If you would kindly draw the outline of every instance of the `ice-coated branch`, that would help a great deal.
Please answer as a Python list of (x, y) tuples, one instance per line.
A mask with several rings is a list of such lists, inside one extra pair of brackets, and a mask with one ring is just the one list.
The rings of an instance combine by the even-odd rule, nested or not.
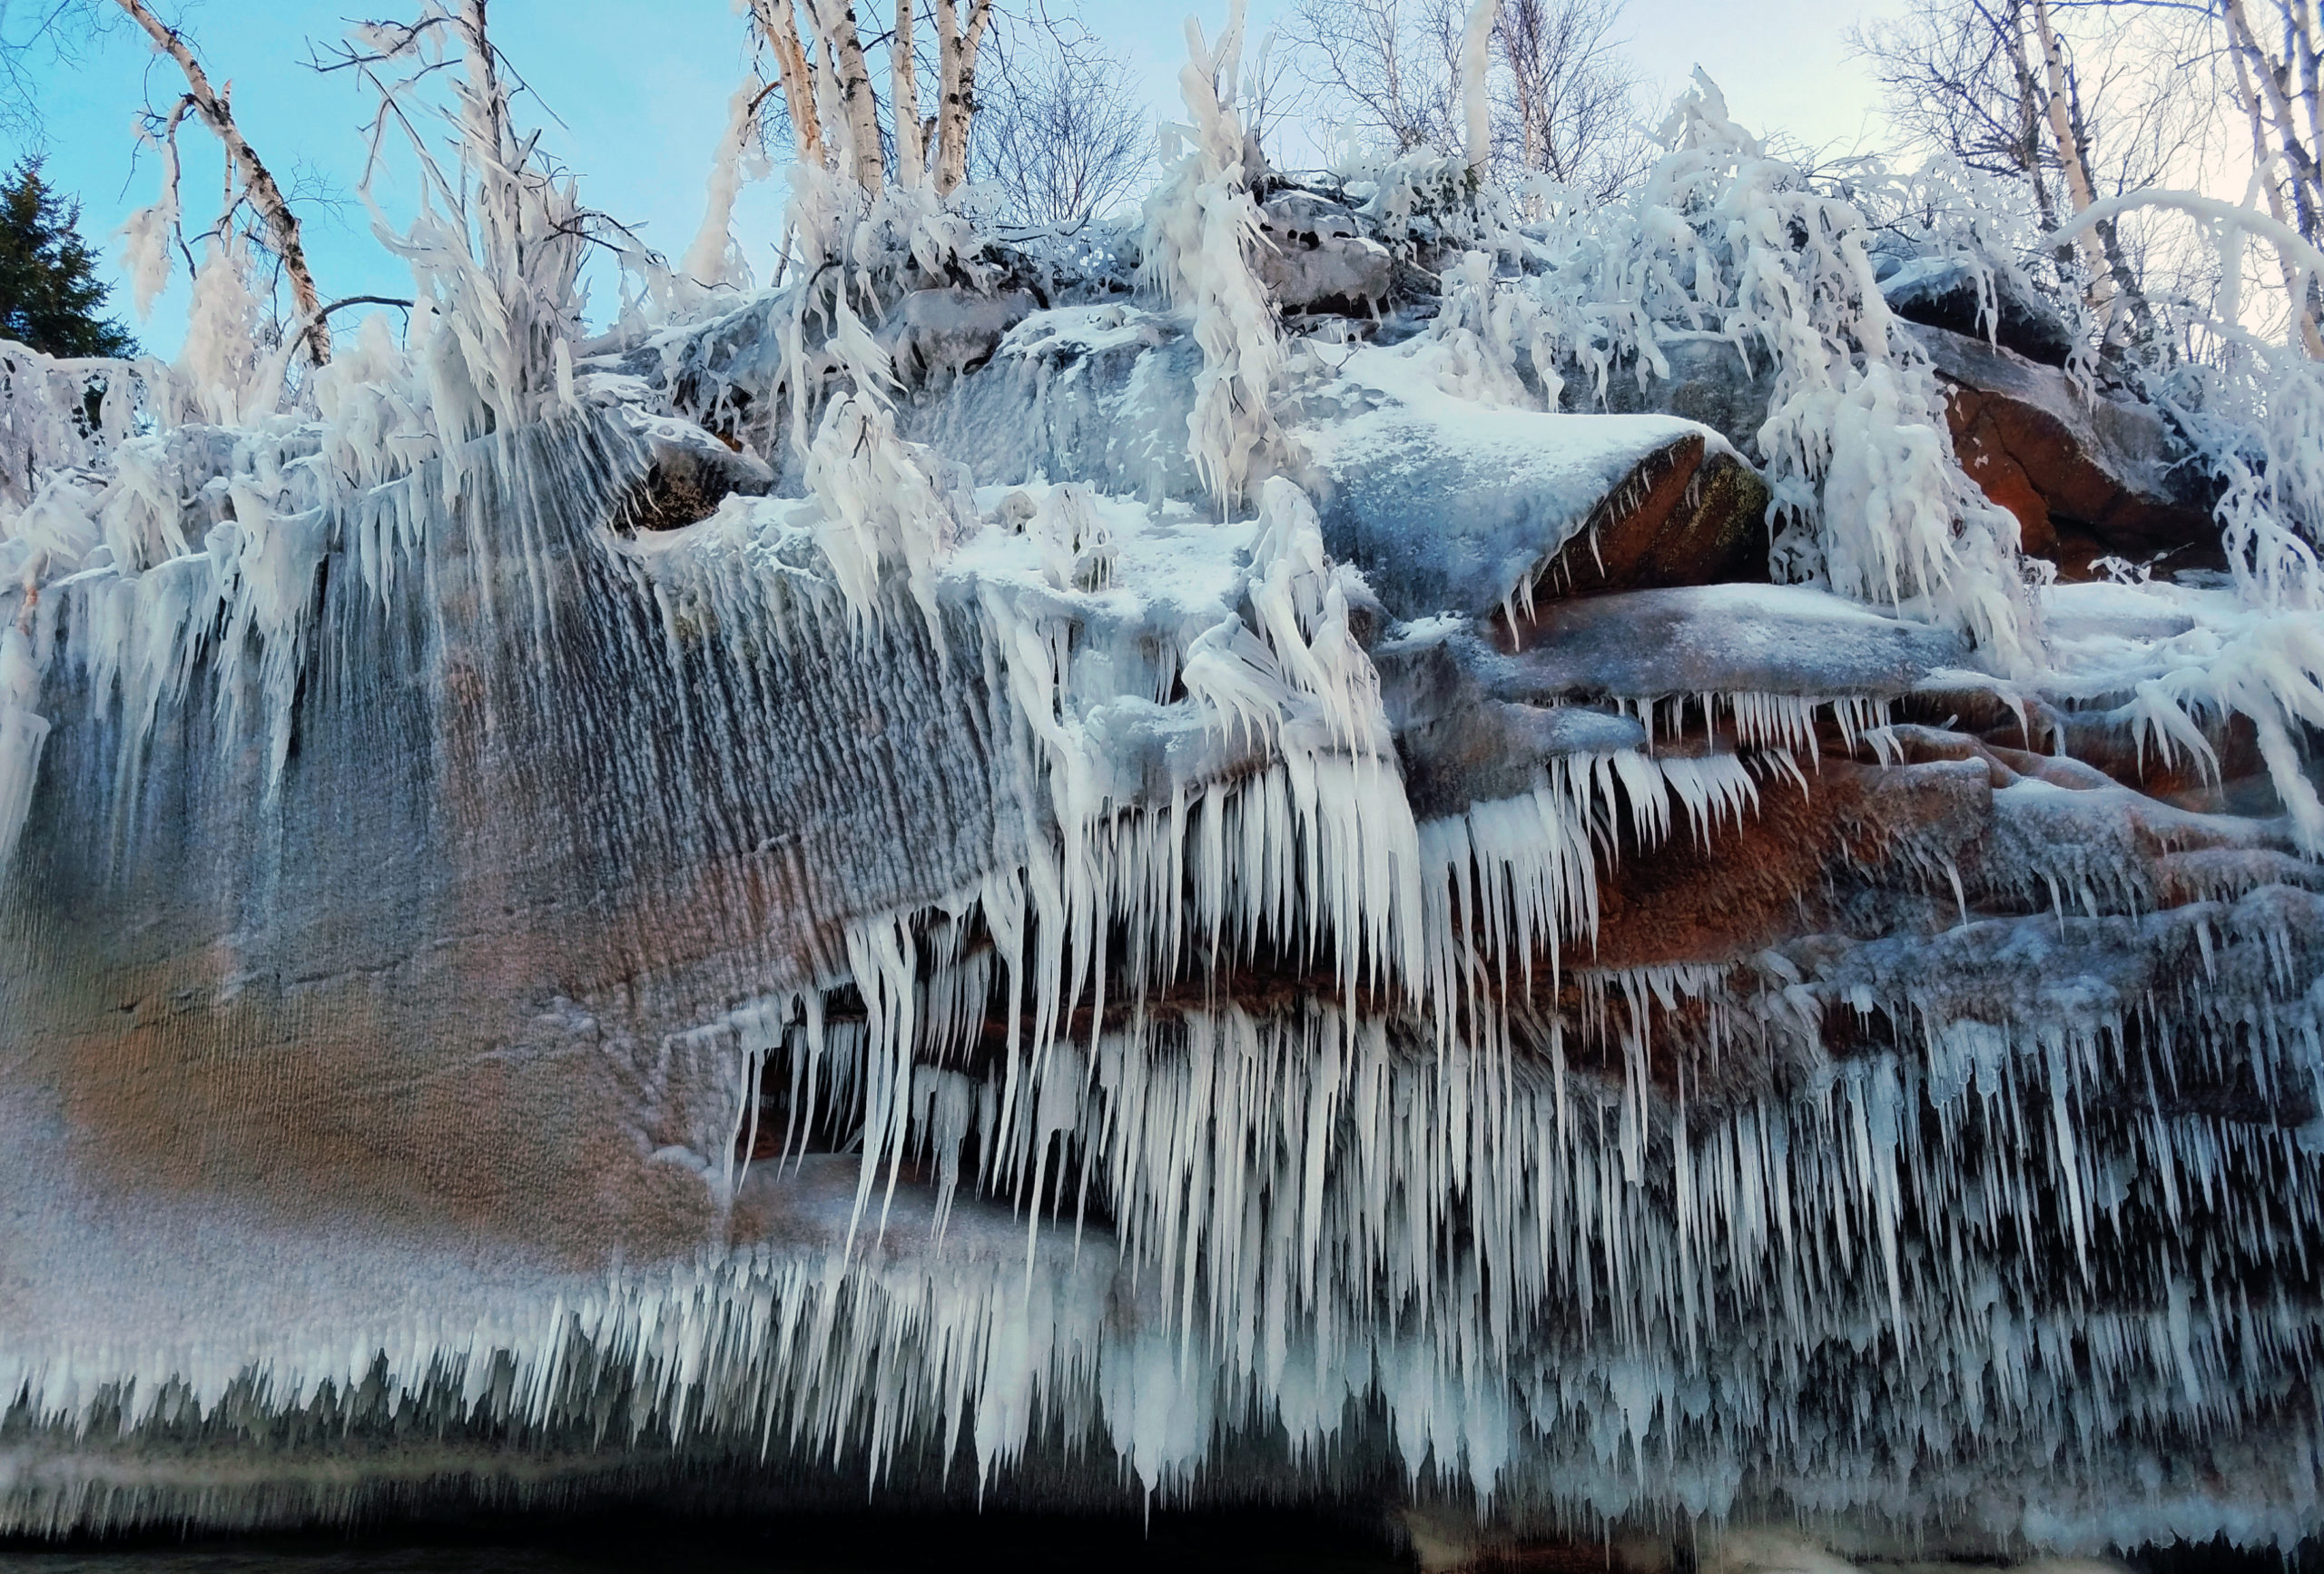
[(1470, 169), (1482, 171), (1491, 159), (1492, 137), (1489, 75), (1491, 46), (1499, 14), (1499, 0), (1475, 0), (1465, 25), (1462, 40), (1462, 93), (1465, 126), (1466, 155)]
[[(188, 84), (187, 97), (202, 120), (219, 138), (227, 152), (230, 170), (240, 169), (245, 194), (266, 226), (271, 242), (290, 282), (295, 308), (301, 320), (314, 320), (322, 305), (304, 251), (300, 223), (276, 181), (234, 119), (230, 103), (231, 84), (222, 91), (213, 87), (198, 56), (179, 32), (163, 25), (143, 0), (117, 0), (125, 12), (181, 69)], [(309, 352), (316, 365), (330, 359), (328, 336), (315, 335), (308, 339)]]
[[(2060, 228), (2055, 236), (2062, 241), (2077, 240), (2100, 224), (2135, 210), (2157, 208), (2179, 211), (2215, 227), (2227, 242), (2247, 233), (2275, 245), (2290, 266), (2312, 277), (2324, 276), (2324, 251), (2303, 237), (2297, 229), (2272, 215), (2223, 199), (2184, 191), (2148, 189), (2099, 200)], [(2227, 277), (2231, 280), (2239, 271), (2230, 267)]]
[(680, 265), (681, 271), (693, 285), (704, 289), (745, 281), (748, 273), (734, 252), (731, 231), (734, 202), (748, 172), (745, 168), (760, 108), (769, 89), (753, 75), (736, 89), (730, 100), (728, 121), (719, 142), (708, 181), (704, 218)]
[(1180, 83), (1190, 121), (1182, 130), (1191, 143), (1167, 182), (1147, 200), (1145, 273), (1170, 301), (1188, 307), (1205, 359), (1189, 418), (1190, 454), (1222, 507), (1240, 501), (1259, 458), (1279, 436), (1271, 407), (1285, 357), (1272, 298), (1252, 265), (1252, 249), (1265, 244), (1245, 162), (1246, 138), (1238, 104), (1244, 5), (1235, 0), (1227, 25), (1215, 47), (1207, 44), (1196, 19), (1186, 21), (1189, 59), (1181, 68)]
[(171, 270), (171, 250), (173, 245), (184, 259), (190, 278), (197, 268), (182, 232), (181, 192), (182, 161), (176, 135), (185, 115), (192, 111), (194, 101), (187, 94), (180, 98), (156, 127), (150, 124), (141, 133), (159, 146), (164, 167), (162, 195), (156, 202), (133, 212), (118, 231), (123, 241), (123, 265), (130, 277), (135, 310), (142, 320), (149, 314), (153, 301), (165, 287)]

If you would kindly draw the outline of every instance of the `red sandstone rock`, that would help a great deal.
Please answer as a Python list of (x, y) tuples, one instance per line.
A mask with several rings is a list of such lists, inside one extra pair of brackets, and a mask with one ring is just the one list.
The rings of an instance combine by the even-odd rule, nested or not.
[(2064, 373), (1973, 338), (1914, 324), (1907, 329), (1929, 352), (1948, 390), (1948, 418), (1961, 465), (1994, 501), (2017, 516), (2027, 553), (2057, 563), (2065, 579), (2087, 579), (2096, 558), (2112, 554), (2141, 562), (2165, 556), (2172, 567), (2208, 566), (2221, 560), (2207, 487), (2181, 455), (2162, 417), (2147, 406), (2078, 391)]

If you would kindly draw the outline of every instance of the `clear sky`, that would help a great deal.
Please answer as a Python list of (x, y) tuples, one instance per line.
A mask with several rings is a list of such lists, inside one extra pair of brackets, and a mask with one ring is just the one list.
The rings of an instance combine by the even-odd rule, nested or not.
[[(527, 110), (553, 112), (547, 142), (584, 182), (584, 201), (636, 226), (649, 243), (672, 255), (683, 251), (700, 220), (709, 160), (745, 59), (743, 22), (725, 0), (494, 0), (495, 35), (540, 96)], [(408, 15), (412, 6), (386, 0), (200, 0), (162, 3), (201, 50), (213, 81), (232, 83), (236, 117), (286, 185), (322, 185), (342, 201), (300, 203), (319, 287), (326, 297), (409, 293), (409, 274), (376, 243), (356, 192), (369, 97), (349, 74), (320, 75), (305, 64), (311, 49), (341, 37), (350, 15)], [(1742, 124), (1820, 144), (1877, 143), (1874, 85), (1843, 43), (1851, 22), (1903, 8), (1894, 0), (1869, 6), (1823, 0), (1630, 0), (1620, 28), (1631, 55), (1669, 97), (1699, 63), (1719, 82)], [(133, 126), (143, 104), (167, 105), (179, 89), (172, 64), (152, 54), (142, 34), (121, 21), (73, 64), (40, 65), (50, 179), (84, 202), (83, 231), (118, 278), (116, 227), (159, 192), (160, 160), (136, 148)], [(1185, 1), (1157, 5), (1085, 0), (1078, 15), (1133, 64), (1159, 115), (1176, 115)], [(769, 258), (780, 233), (780, 178), (745, 189), (736, 226), (755, 267)], [(151, 349), (168, 354), (182, 338), (185, 292), (182, 266), (148, 321), (134, 320), (124, 285), (113, 304)], [(221, 167), (205, 133), (187, 130), (186, 212), (192, 221), (218, 188)], [(1287, 6), (1287, 0), (1252, 0), (1255, 34)], [(610, 276), (596, 274), (593, 317), (609, 309)], [(1226, 14), (1222, 1), (1197, 13), (1213, 33)], [(18, 139), (0, 138), (9, 160), (28, 148)], [(400, 209), (392, 184), (381, 193), (391, 215)]]

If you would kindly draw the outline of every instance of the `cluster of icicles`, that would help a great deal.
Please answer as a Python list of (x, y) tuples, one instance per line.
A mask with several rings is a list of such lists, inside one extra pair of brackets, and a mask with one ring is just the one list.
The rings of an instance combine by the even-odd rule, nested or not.
[[(2267, 893), (2137, 918), (2085, 888), (2092, 917), (2032, 920), (2059, 935), (2049, 994), (2001, 1027), (1969, 1013), (1987, 936), (1890, 942), (1882, 971), (1812, 982), (1774, 952), (1734, 968), (1591, 969), (1601, 871), (1683, 832), (1708, 848), (1770, 791), (1806, 791), (1821, 725), (1885, 755), (1896, 749), (1881, 700), (1738, 694), (1640, 704), (1650, 739), (1705, 729), (1732, 748), (1687, 755), (1631, 750), (1548, 760), (1533, 792), (1417, 823), (1403, 794), (1370, 663), (1348, 629), (1354, 575), (1325, 557), (1305, 498), (1278, 481), (1265, 487), (1238, 615), (1190, 643), (1176, 676), (1213, 732), (1265, 738), (1263, 769), (1181, 786), (1167, 803), (1111, 803), (1064, 695), (1069, 630), (996, 593), (978, 600), (1016, 728), (1019, 779), (1048, 792), (1030, 860), (932, 907), (852, 924), (846, 978), (755, 1002), (702, 1029), (738, 1058), (731, 1188), (847, 1150), (857, 1180), (845, 1265), (803, 1271), (780, 1256), (709, 1268), (638, 1329), (618, 1298), (588, 1336), (627, 1352), (659, 1425), (862, 1456), (874, 1479), (899, 1455), (968, 1449), (980, 1472), (1004, 1468), (1049, 1429), (1099, 1428), (1147, 1489), (1195, 1484), (1223, 1436), (1280, 1425), (1295, 1456), (1317, 1465), (1376, 1402), (1409, 1469), (1602, 1513), (1728, 1510), (1748, 1492), (1832, 1496), (1905, 1517), (1962, 1510), (1983, 1471), (2072, 1451), (2101, 1482), (2207, 1434), (2258, 1431), (2324, 1330), (2287, 1274), (2262, 1303), (2221, 1303), (2214, 1288), (2256, 1264), (2284, 1270), (2319, 1223), (2311, 1136), (2163, 1108), (2181, 1081), (2314, 1084), (2324, 996), (2295, 976), (2309, 921)], [(965, 1246), (970, 1275), (922, 1277), (916, 1241), (945, 1238), (963, 1192), (1009, 1202), (1024, 1233), (1019, 1251)], [(2185, 963), (2176, 993), (2093, 1004), (2074, 949), (2151, 949)], [(1897, 1023), (1895, 1051), (1836, 1061), (1822, 1048), (1827, 1017)], [(2215, 1522), (2195, 1506), (2158, 1500), (2143, 1532)], [(2269, 1472), (2260, 1495), (2304, 1501), (2296, 1462)], [(1934, 1471), (1942, 1488), (1869, 1485), (1888, 1470)], [(933, 1203), (893, 1217), (908, 1166)], [(2128, 1117), (2088, 1107), (2131, 1087)]]
[[(1174, 784), (1167, 802), (1120, 802), (1068, 696), (1074, 585), (1104, 566), (1088, 521), (1041, 524), (1058, 563), (1043, 599), (975, 586), (981, 650), (1008, 713), (1027, 859), (934, 904), (848, 923), (845, 972), (689, 1028), (732, 1056), (732, 1142), (709, 1179), (735, 1205), (852, 1149), (848, 1239), (831, 1254), (760, 1244), (672, 1271), (631, 1268), (586, 1298), (525, 1307), (471, 1334), (370, 1329), (259, 1374), (228, 1364), (94, 1396), (68, 1372), (0, 1371), (34, 1416), (66, 1426), (208, 1412), (253, 1380), (280, 1411), (374, 1382), (389, 1407), (453, 1392), (466, 1412), (542, 1429), (601, 1422), (613, 1391), (632, 1441), (712, 1438), (887, 1471), (968, 1453), (983, 1476), (1049, 1440), (1101, 1434), (1146, 1490), (1196, 1487), (1223, 1438), (1265, 1434), (1320, 1473), (1350, 1434), (1383, 1421), (1404, 1465), (1499, 1501), (1619, 1514), (1727, 1511), (1760, 1500), (1990, 1522), (1982, 1484), (2070, 1461), (2046, 1497), (2055, 1544), (2221, 1529), (2209, 1481), (2239, 1479), (2250, 1538), (2296, 1530), (2317, 1494), (2316, 1456), (2260, 1441), (2307, 1435), (2282, 1376), (2309, 1371), (2324, 1325), (2298, 1261), (2323, 1222), (2315, 1132), (2234, 1122), (2167, 1097), (2181, 1081), (2299, 1088), (2324, 1068), (2313, 916), (2268, 890), (2140, 916), (2085, 880), (2086, 916), (2004, 921), (2034, 983), (1994, 1021), (1970, 1000), (1997, 969), (1990, 925), (1868, 944), (1827, 976), (1774, 950), (1727, 968), (1590, 967), (1604, 871), (1684, 833), (1709, 848), (1771, 792), (1804, 792), (1822, 731), (1895, 750), (1881, 700), (1732, 693), (1639, 703), (1651, 740), (1682, 729), (1690, 704), (1721, 749), (1554, 756), (1531, 792), (1422, 823), (1405, 798), (1374, 669), (1356, 635), (1362, 576), (1328, 558), (1309, 499), (1280, 477), (1260, 486), (1235, 612), (1187, 641), (1156, 684), (1262, 762)], [(535, 558), (546, 511), (605, 519), (645, 463), (635, 432), (583, 391), (555, 416), (388, 467), (389, 393), (322, 423), (223, 435), (231, 459), (205, 470), (181, 452), (200, 432), (121, 438), (111, 478), (54, 482), (11, 528), (12, 615), (0, 644), (0, 851), (25, 819), (44, 725), (34, 710), (58, 648), (123, 718), (123, 765), (203, 662), (259, 666), (217, 693), (263, 703), (272, 782), (286, 756), (319, 565), (338, 553), (383, 602), (428, 593), (409, 573), (429, 532), (456, 530), (513, 570), (478, 582), (530, 603), (485, 612), (539, 626), (557, 615)], [(823, 351), (853, 382), (805, 442), (812, 514), (816, 574), (751, 552), (751, 509), (730, 504), (689, 544), (625, 559), (649, 588), (834, 599), (879, 638), (939, 637), (946, 556), (973, 530), (938, 458), (895, 436), (876, 347), (857, 323)], [(1213, 137), (1183, 182), (1232, 210), (1187, 246), (1212, 275), (1184, 278), (1215, 389), (1268, 387), (1275, 363), (1246, 344), (1239, 191)], [(1223, 391), (1197, 413), (1206, 477), (1232, 491), (1266, 438), (1233, 429)], [(2131, 949), (2176, 963), (2178, 985), (2118, 999), (2083, 982)], [(197, 543), (171, 463), (231, 496)], [(1835, 1058), (1824, 1029), (1848, 1013), (1892, 1036), (1880, 1052)], [(2142, 1508), (2108, 1500), (2130, 1479), (2153, 1484)]]
[[(1709, 733), (1711, 753), (1627, 751), (1549, 759), (1533, 792), (1420, 823), (1406, 802), (1372, 664), (1352, 631), (1361, 577), (1328, 558), (1305, 497), (1280, 479), (1262, 488), (1237, 613), (1191, 641), (1157, 688), (1181, 688), (1213, 733), (1263, 745), (1260, 769), (1182, 783), (1166, 803), (1116, 803), (1066, 694), (1072, 632), (1048, 598), (975, 594), (1031, 814), (1029, 861), (932, 907), (851, 923), (846, 976), (753, 1002), (697, 1029), (734, 1057), (734, 1140), (714, 1182), (734, 1199), (855, 1148), (851, 1238), (830, 1257), (760, 1247), (663, 1275), (634, 1269), (586, 1304), (536, 1308), (468, 1339), (366, 1336), (262, 1378), (282, 1408), (362, 1385), (383, 1359), (391, 1395), (442, 1393), (537, 1428), (588, 1417), (614, 1368), (637, 1437), (736, 1439), (883, 1471), (967, 1448), (980, 1473), (1003, 1470), (1039, 1439), (1095, 1427), (1147, 1490), (1195, 1486), (1221, 1438), (1256, 1425), (1316, 1469), (1377, 1404), (1404, 1462), (1498, 1499), (1620, 1513), (1728, 1510), (1752, 1494), (1826, 1495), (1907, 1518), (1960, 1510), (1984, 1469), (2070, 1451), (2101, 1481), (2195, 1439), (2259, 1431), (2324, 1332), (2285, 1265), (2322, 1223), (2308, 1134), (2162, 1110), (2176, 1079), (2313, 1080), (2324, 999), (2290, 971), (2318, 940), (2266, 893), (2134, 919), (2085, 891), (2093, 917), (2056, 920), (2061, 947), (2122, 945), (2124, 922), (2188, 963), (2177, 994), (2092, 1007), (2061, 962), (2055, 999), (1997, 1027), (1970, 1017), (1938, 985), (1989, 961), (1925, 940), (1887, 977), (1812, 980), (1774, 952), (1736, 967), (1602, 970), (1586, 963), (1605, 870), (1683, 833), (1709, 848), (1769, 791), (1805, 792), (1822, 728), (1885, 754), (1896, 747), (1879, 699), (1719, 694), (1637, 703), (1650, 741)], [(270, 627), (265, 566), (293, 577), (338, 541), (379, 597), (425, 594), (409, 573), (426, 532), (467, 529), (475, 550), (527, 563), (545, 507), (610, 514), (644, 458), (615, 420), (590, 414), (491, 438), (387, 486), (127, 575), (96, 570), (41, 597), (34, 627), (68, 647), (138, 733), (182, 698), (193, 664), (257, 654), (287, 727), (303, 600)], [(724, 575), (812, 580), (734, 546), (732, 508), (685, 550), (626, 560), (686, 595)], [(894, 538), (859, 544), (880, 578), (855, 613), (892, 637), (919, 637), (895, 580), (932, 583)], [(110, 1395), (131, 1420), (214, 1405), (249, 1372), (222, 1369)], [(1846, 1011), (1896, 1023), (1896, 1051), (1836, 1061), (1821, 1048), (1824, 1019)], [(19, 1373), (34, 1411), (69, 1423), (94, 1402), (63, 1373)], [(954, 1215), (964, 1194), (1017, 1210), (1015, 1250)], [(2152, 1533), (2215, 1522), (2194, 1488), (2142, 1522)], [(2309, 1477), (2280, 1460), (2260, 1481), (2291, 1524)], [(1863, 1478), (1934, 1469), (1963, 1503)], [(2265, 1300), (2220, 1301), (2216, 1287), (2262, 1265)], [(2127, 1116), (2085, 1108), (2089, 1089), (2151, 1094)], [(907, 1165), (933, 1200), (895, 1212)], [(2140, 1289), (2099, 1294), (2093, 1259)], [(1270, 1004), (1237, 990), (1292, 979)]]

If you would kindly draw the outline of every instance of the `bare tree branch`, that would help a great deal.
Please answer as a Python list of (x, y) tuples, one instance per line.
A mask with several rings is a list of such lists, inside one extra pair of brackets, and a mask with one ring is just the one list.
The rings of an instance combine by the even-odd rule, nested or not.
[[(1506, 181), (1537, 173), (1597, 200), (1622, 188), (1646, 167), (1648, 149), (1636, 108), (1640, 76), (1620, 54), (1614, 34), (1620, 14), (1620, 0), (1502, 0), (1492, 34), (1492, 166)], [(1460, 93), (1462, 31), (1468, 11), (1455, 0), (1301, 0), (1292, 25), (1304, 69), (1319, 93), (1354, 111), (1354, 123), (1395, 154), (1427, 146), (1450, 152), (1466, 143)]]
[(35, 62), (44, 59), (65, 64), (78, 64), (83, 48), (105, 32), (109, 18), (100, 0), (0, 0), (0, 128), (29, 143), (39, 140), (44, 120), (42, 103), (44, 84), (34, 74)]
[(978, 183), (992, 182), (1007, 192), (1006, 218), (1043, 228), (1078, 224), (1129, 195), (1147, 165), (1152, 133), (1128, 72), (1118, 62), (1090, 48), (1051, 38), (1013, 61), (974, 120), (968, 168)]
[[(153, 39), (156, 48), (174, 60), (185, 77), (192, 108), (218, 137), (227, 152), (230, 182), (239, 172), (242, 190), (266, 227), (271, 244), (290, 282), (295, 310), (302, 320), (316, 319), (321, 304), (304, 251), (300, 221), (273, 176), (234, 120), (228, 93), (213, 88), (198, 57), (178, 31), (164, 25), (143, 0), (117, 0), (124, 12)], [(308, 337), (307, 349), (316, 365), (329, 360), (328, 336)]]

